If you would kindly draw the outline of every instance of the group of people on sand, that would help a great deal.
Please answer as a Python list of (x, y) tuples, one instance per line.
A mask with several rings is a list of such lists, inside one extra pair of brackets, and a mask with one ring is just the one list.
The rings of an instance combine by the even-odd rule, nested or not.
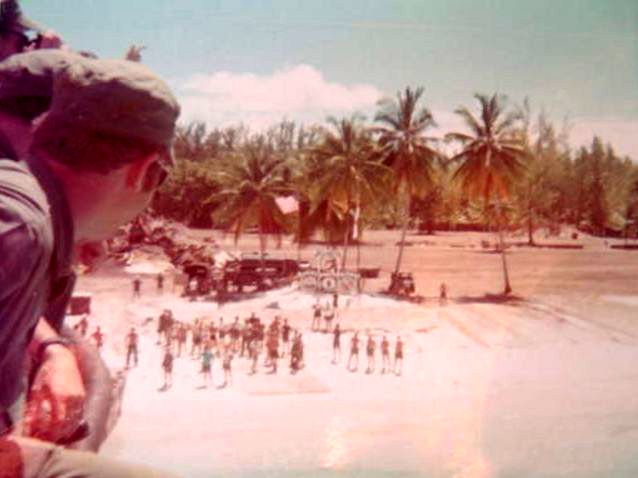
[[(390, 343), (386, 335), (383, 335), (379, 344), (381, 353), (381, 374), (390, 373), (400, 376), (402, 373), (404, 350), (404, 344), (400, 336), (397, 336), (394, 348), (394, 361), (391, 360), (390, 351)], [(359, 332), (355, 330), (350, 340), (350, 345), (349, 356), (347, 364), (347, 369), (352, 372), (357, 372), (359, 365), (359, 358), (362, 341), (359, 336)], [(371, 374), (375, 372), (376, 366), (377, 342), (372, 334), (368, 333), (365, 345), (367, 361), (366, 373)], [(340, 361), (341, 355), (341, 339), (342, 331), (339, 324), (336, 324), (333, 331), (333, 356), (332, 363), (336, 364)]]
[[(140, 276), (135, 276), (132, 281), (132, 299), (141, 298), (142, 288), (142, 280)], [(164, 273), (160, 272), (155, 275), (156, 288), (157, 294), (163, 294), (164, 288), (165, 278)]]
[[(311, 326), (311, 331), (320, 331), (329, 332), (333, 330), (332, 325), (336, 318), (337, 319), (338, 310), (335, 304), (337, 302), (333, 299), (332, 306), (328, 301), (322, 306), (318, 300), (313, 306), (313, 314)], [(323, 328), (322, 325), (322, 320), (323, 322)]]
[[(332, 363), (337, 364), (341, 357), (341, 340), (342, 330), (338, 322), (332, 327), (333, 322), (337, 317), (338, 303), (334, 293), (332, 304), (327, 303), (322, 306), (319, 300), (313, 305), (311, 330), (315, 331), (332, 332), (333, 355)], [(384, 334), (379, 343), (381, 354), (381, 365), (380, 374), (393, 373), (401, 376), (403, 366), (404, 344), (401, 338), (397, 336), (394, 348), (393, 360), (391, 360), (390, 349), (390, 343)], [(359, 357), (361, 341), (359, 337), (359, 332), (355, 330), (350, 340), (350, 348), (347, 369), (352, 372), (357, 372), (359, 365)], [(369, 333), (365, 344), (367, 361), (366, 374), (374, 373), (376, 365), (377, 342), (373, 334)], [(447, 299), (447, 288), (442, 284), (441, 297), (442, 302)], [(324, 325), (320, 324), (324, 320)]]
[[(265, 352), (264, 366), (270, 374), (277, 374), (279, 361), (288, 355), (290, 372), (295, 374), (303, 367), (304, 349), (301, 333), (290, 326), (287, 319), (276, 316), (267, 327), (254, 313), (241, 324), (238, 316), (231, 324), (225, 324), (222, 316), (217, 323), (211, 319), (199, 318), (191, 323), (185, 323), (175, 319), (171, 310), (165, 309), (158, 319), (158, 337), (156, 343), (164, 348), (162, 367), (164, 374), (164, 388), (169, 388), (172, 384), (172, 373), (175, 358), (186, 355), (201, 362), (200, 372), (203, 378), (203, 388), (212, 383), (212, 368), (215, 357), (221, 359), (224, 376), (223, 388), (232, 383), (232, 363), (235, 358), (244, 358), (248, 360), (250, 376), (258, 373), (259, 357)], [(190, 338), (190, 352), (187, 347)]]

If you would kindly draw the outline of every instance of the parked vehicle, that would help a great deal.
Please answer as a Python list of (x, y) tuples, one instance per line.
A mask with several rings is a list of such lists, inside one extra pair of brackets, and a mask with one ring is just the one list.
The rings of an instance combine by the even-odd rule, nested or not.
[(391, 278), (391, 282), (388, 291), (389, 294), (397, 296), (409, 296), (415, 293), (415, 284), (414, 279), (412, 273), (408, 272), (399, 272), (397, 273), (392, 273)]

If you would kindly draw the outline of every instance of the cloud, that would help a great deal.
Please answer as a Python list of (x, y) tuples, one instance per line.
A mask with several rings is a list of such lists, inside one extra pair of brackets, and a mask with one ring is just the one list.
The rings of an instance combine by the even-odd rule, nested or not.
[(346, 85), (326, 80), (321, 72), (309, 65), (302, 64), (276, 71), (268, 75), (259, 75), (252, 73), (234, 73), (225, 71), (208, 74), (197, 74), (177, 83), (177, 90), (182, 106), (182, 120), (187, 121), (198, 120), (212, 125), (221, 126), (241, 122), (255, 129), (262, 129), (285, 118), (305, 122), (323, 122), (328, 115), (346, 115), (360, 111), (364, 112), (373, 110), (382, 93), (375, 86), (364, 84)]
[[(256, 130), (262, 130), (284, 119), (293, 120), (306, 124), (321, 123), (330, 115), (339, 117), (357, 112), (364, 113), (371, 121), (377, 109), (377, 101), (387, 95), (372, 84), (359, 84), (349, 85), (328, 81), (320, 71), (311, 65), (300, 64), (275, 71), (271, 74), (239, 73), (224, 71), (207, 74), (196, 74), (174, 83), (182, 106), (182, 121), (203, 121), (212, 126), (223, 126), (242, 123)], [(594, 134), (612, 144), (619, 155), (628, 155), (638, 162), (638, 120), (628, 120), (608, 118), (572, 118), (569, 138), (572, 146), (590, 145)], [(439, 127), (432, 131), (432, 136), (442, 137), (448, 131), (462, 131), (466, 128), (459, 116), (445, 109), (437, 109), (432, 112)]]

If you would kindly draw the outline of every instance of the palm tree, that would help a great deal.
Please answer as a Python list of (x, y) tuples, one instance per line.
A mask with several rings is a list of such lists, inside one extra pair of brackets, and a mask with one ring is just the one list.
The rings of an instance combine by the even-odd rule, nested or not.
[(633, 180), (630, 183), (625, 212), (625, 224), (624, 229), (625, 241), (625, 245), (627, 245), (629, 228), (636, 225), (638, 222), (638, 176)]
[(217, 173), (217, 180), (220, 188), (219, 192), (211, 196), (210, 200), (218, 202), (219, 206), (213, 215), (233, 231), (236, 243), (246, 228), (257, 226), (259, 235), (261, 259), (263, 263), (266, 249), (266, 233), (280, 234), (286, 227), (286, 218), (276, 202), (276, 198), (293, 193), (290, 186), (284, 179), (284, 159), (275, 153), (273, 146), (267, 142), (265, 136), (259, 135), (249, 140), (236, 154), (230, 156), (228, 165)]
[(414, 90), (407, 86), (403, 94), (399, 91), (396, 100), (385, 100), (380, 103), (381, 109), (377, 114), (375, 120), (383, 125), (375, 130), (379, 133), (379, 143), (385, 163), (394, 171), (393, 193), (403, 202), (404, 215), (400, 245), (394, 273), (398, 273), (400, 269), (409, 219), (411, 201), (412, 197), (423, 198), (432, 185), (432, 174), (433, 162), (441, 158), (440, 153), (429, 145), (437, 140), (424, 135), (427, 129), (437, 126), (432, 115), (427, 108), (418, 109), (418, 102), (422, 95), (424, 90), (420, 87)]
[[(446, 140), (455, 141), (461, 144), (461, 151), (451, 158), (451, 162), (458, 161), (460, 165), (454, 175), (468, 195), (482, 198), (485, 208), (500, 211), (503, 202), (509, 197), (513, 181), (524, 172), (525, 150), (515, 127), (520, 117), (519, 112), (505, 110), (505, 97), (495, 94), (491, 97), (477, 93), (475, 97), (480, 105), (480, 119), (465, 107), (459, 107), (455, 111), (464, 121), (471, 133), (454, 132), (446, 135)], [(503, 214), (496, 214), (496, 218), (504, 277), (504, 294), (511, 293), (502, 228)]]
[(310, 175), (314, 181), (311, 194), (314, 204), (309, 218), (316, 218), (317, 213), (325, 215), (323, 224), (342, 225), (344, 251), (341, 268), (345, 268), (349, 242), (355, 228), (360, 231), (360, 213), (364, 205), (372, 204), (380, 195), (380, 183), (390, 170), (382, 164), (371, 140), (370, 133), (361, 125), (362, 117), (356, 115), (350, 118), (341, 119), (329, 118), (328, 122), (334, 128), (324, 131), (321, 141), (310, 150), (315, 169)]

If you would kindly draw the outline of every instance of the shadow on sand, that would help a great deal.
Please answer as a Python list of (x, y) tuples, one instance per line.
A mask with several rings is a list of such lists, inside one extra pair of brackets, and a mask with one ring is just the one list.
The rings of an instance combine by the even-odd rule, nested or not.
[(453, 301), (459, 304), (472, 304), (476, 303), (481, 304), (497, 304), (520, 305), (524, 304), (526, 300), (519, 296), (512, 294), (486, 294), (482, 296), (464, 296), (458, 297)]

